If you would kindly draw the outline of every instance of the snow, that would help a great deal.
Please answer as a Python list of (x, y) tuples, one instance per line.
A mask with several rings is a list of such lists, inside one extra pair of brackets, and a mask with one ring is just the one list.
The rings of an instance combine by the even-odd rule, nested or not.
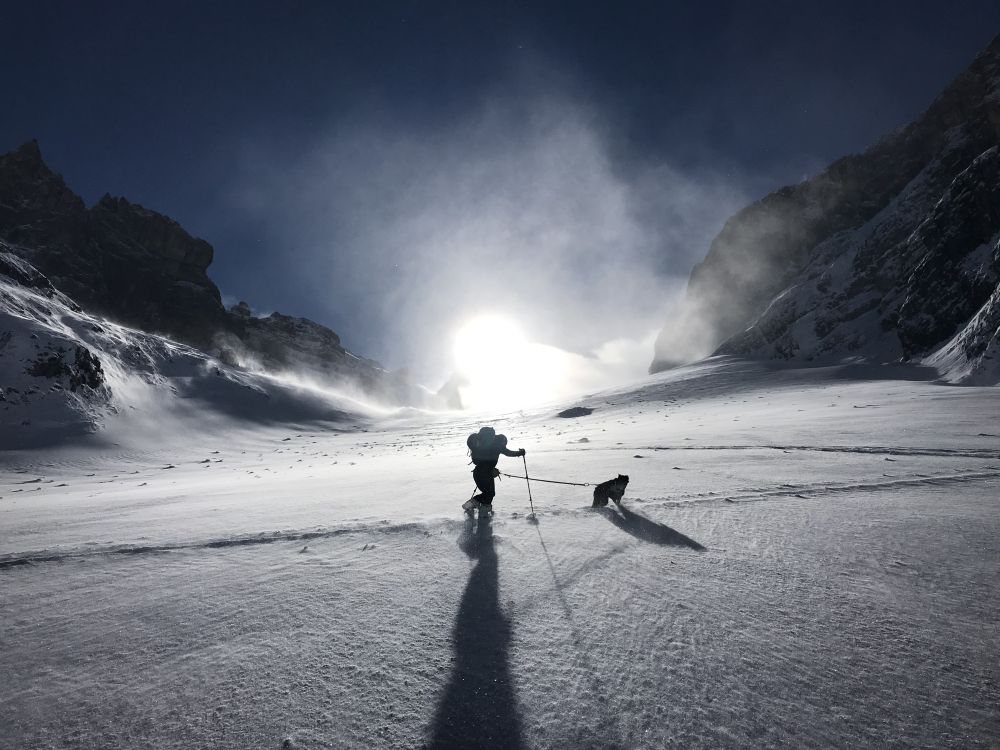
[[(230, 429), (234, 423), (297, 423), (352, 424), (387, 413), (387, 409), (363, 401), (358, 394), (320, 387), (304, 377), (280, 377), (229, 367), (200, 351), (162, 337), (129, 328), (75, 309), (67, 298), (22, 286), (0, 275), (0, 449), (49, 446), (89, 437), (105, 442), (111, 432), (103, 429), (111, 419), (121, 443), (132, 445), (160, 441), (164, 434)], [(97, 388), (72, 389), (68, 377), (37, 377), (29, 369), (41, 357), (58, 356), (70, 364), (78, 346), (92, 353), (100, 361), (105, 382)]]
[[(518, 414), (357, 413), (335, 422), (297, 411), (293, 426), (223, 410), (198, 415), (164, 410), (155, 433), (141, 433), (130, 408), (107, 416), (101, 431), (50, 447), (0, 452), (0, 744), (11, 747), (328, 748), (995, 747), (1000, 739), (1000, 632), (997, 627), (1000, 563), (1000, 390), (940, 385), (922, 368), (849, 366), (806, 369), (717, 358), (620, 388)], [(591, 510), (589, 488), (533, 483), (536, 518), (531, 519), (523, 480), (502, 479), (492, 522), (464, 519), (458, 506), (472, 493), (464, 437), (487, 420), (524, 449), (530, 475), (593, 484), (623, 473), (631, 476), (622, 509)], [(521, 460), (501, 459), (501, 471), (523, 473)], [(557, 416), (571, 406), (594, 410), (573, 419)]]
[[(923, 363), (938, 370), (942, 379), (951, 383), (969, 385), (995, 385), (1000, 383), (1000, 287), (998, 287), (981, 307), (958, 332), (925, 358)], [(990, 283), (996, 283), (996, 275), (990, 267), (993, 256), (1000, 252), (1000, 233), (964, 258), (962, 264), (966, 278), (978, 280), (985, 278)]]

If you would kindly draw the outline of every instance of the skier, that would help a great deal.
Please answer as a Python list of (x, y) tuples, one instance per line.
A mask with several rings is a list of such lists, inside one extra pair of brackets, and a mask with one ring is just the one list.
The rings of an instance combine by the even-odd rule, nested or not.
[(492, 512), (492, 501), (496, 494), (494, 480), (500, 474), (496, 467), (501, 454), (511, 457), (520, 457), (527, 454), (523, 448), (516, 451), (507, 450), (507, 439), (503, 434), (497, 435), (492, 427), (484, 426), (476, 433), (471, 434), (466, 442), (475, 467), (472, 473), (476, 485), (480, 492), (461, 506), (470, 516), (474, 509), (478, 508), (482, 511)]

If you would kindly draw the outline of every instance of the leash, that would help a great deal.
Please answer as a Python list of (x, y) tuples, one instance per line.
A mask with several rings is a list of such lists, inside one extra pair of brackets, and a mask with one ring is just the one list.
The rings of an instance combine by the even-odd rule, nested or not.
[[(564, 481), (541, 479), (536, 477), (532, 481), (558, 484), (574, 486), (581, 486), (586, 487), (593, 486), (592, 483), (581, 483)], [(501, 475), (511, 478), (525, 479), (528, 480), (526, 465), (525, 461), (525, 475), (516, 475), (500, 472)]]

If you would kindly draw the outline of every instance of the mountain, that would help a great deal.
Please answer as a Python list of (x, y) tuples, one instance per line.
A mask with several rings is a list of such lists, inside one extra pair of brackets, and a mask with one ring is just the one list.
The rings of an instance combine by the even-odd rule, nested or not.
[[(86, 311), (59, 290), (47, 278), (0, 239), (0, 450), (53, 446), (93, 436), (98, 444), (115, 438), (132, 443), (160, 439), (168, 430), (188, 437), (204, 434), (218, 440), (220, 423), (230, 430), (274, 425), (342, 429), (356, 427), (387, 411), (357, 398), (362, 389), (342, 387), (359, 381), (343, 379), (338, 388), (329, 388), (327, 379), (302, 377), (302, 372), (319, 372), (316, 362), (301, 366), (294, 377), (269, 374), (261, 369), (232, 366), (201, 350), (158, 335), (127, 327)], [(281, 321), (295, 328), (300, 320), (281, 315)], [(273, 325), (274, 316), (259, 320), (265, 330)]]
[(864, 152), (840, 159), (811, 179), (777, 190), (733, 216), (712, 243), (705, 259), (692, 271), (686, 295), (658, 337), (651, 372), (713, 353), (748, 357), (816, 361), (856, 358), (873, 362), (910, 361), (934, 365), (949, 382), (994, 384), (1000, 381), (1000, 63), (1000, 40), (998, 36), (916, 121), (889, 134)]
[(89, 313), (125, 326), (176, 340), (220, 358), (226, 365), (254, 368), (270, 372), (295, 371), (314, 380), (358, 389), (365, 395), (396, 404), (425, 405), (430, 395), (407, 382), (405, 374), (388, 372), (375, 361), (356, 356), (343, 347), (336, 332), (310, 320), (275, 313), (265, 318), (254, 318), (245, 302), (226, 310), (218, 288), (206, 274), (215, 254), (210, 243), (192, 236), (172, 219), (122, 198), (105, 195), (90, 209), (44, 161), (37, 143), (32, 141), (0, 157), (0, 236), (6, 252), (26, 260), (41, 277)]
[(209, 243), (191, 236), (172, 220), (121, 198), (104, 197), (89, 209), (66, 185), (62, 177), (47, 168), (35, 141), (0, 157), (0, 235), (63, 292), (87, 309), (140, 329), (164, 334), (199, 347), (208, 347), (216, 330), (225, 326), (226, 315), (218, 289), (206, 274), (214, 256)]

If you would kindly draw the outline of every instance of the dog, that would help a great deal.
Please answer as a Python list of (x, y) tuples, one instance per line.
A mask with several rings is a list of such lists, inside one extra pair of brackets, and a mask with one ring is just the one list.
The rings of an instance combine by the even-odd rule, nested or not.
[(619, 474), (617, 478), (600, 483), (595, 486), (593, 496), (593, 507), (607, 507), (609, 499), (614, 501), (619, 506), (625, 490), (629, 482), (629, 476)]

